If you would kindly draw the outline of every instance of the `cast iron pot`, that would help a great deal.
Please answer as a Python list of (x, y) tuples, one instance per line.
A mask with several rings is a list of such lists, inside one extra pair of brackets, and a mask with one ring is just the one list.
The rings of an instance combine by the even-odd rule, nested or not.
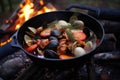
[[(69, 11), (61, 10), (62, 11), (57, 11), (45, 13), (34, 17), (25, 22), (19, 29), (12, 37), (12, 41), (4, 46), (0, 47), (0, 60), (3, 57), (7, 56), (9, 54), (14, 53), (14, 52), (19, 50), (21, 49), (29, 56), (32, 61), (33, 59), (33, 62), (42, 65), (40, 66), (53, 67), (71, 67), (84, 64), (84, 63), (88, 62), (91, 57), (95, 54), (95, 52), (98, 48), (102, 42), (103, 40), (104, 34), (104, 30), (102, 26), (99, 21), (89, 15), (78, 12)], [(56, 59), (40, 58), (36, 57), (38, 56), (33, 55), (26, 51), (23, 47), (24, 47), (23, 42), (24, 44), (24, 38), (25, 32), (29, 29), (26, 27), (31, 26), (36, 28), (42, 25), (44, 25), (51, 22), (55, 20), (62, 20), (69, 21), (70, 17), (76, 14), (77, 14), (78, 19), (82, 20), (85, 24), (85, 26), (91, 29), (96, 35), (99, 40), (100, 40), (95, 49), (94, 49), (90, 52), (82, 56), (76, 57), (69, 59), (62, 60), (60, 59)]]

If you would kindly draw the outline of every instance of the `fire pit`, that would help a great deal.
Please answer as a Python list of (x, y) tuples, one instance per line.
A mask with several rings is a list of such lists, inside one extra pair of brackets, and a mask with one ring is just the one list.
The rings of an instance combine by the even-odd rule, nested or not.
[[(119, 30), (120, 28), (118, 28), (120, 25), (119, 21), (112, 21), (108, 20), (100, 19), (101, 23), (104, 25), (104, 29), (106, 30), (105, 38), (102, 45), (93, 57), (86, 63), (82, 66), (76, 67), (77, 68), (63, 69), (54, 69), (44, 68), (39, 65), (34, 64), (29, 58), (25, 56), (24, 52), (20, 51), (14, 53), (14, 58), (16, 57), (24, 58), (23, 61), (24, 67), (18, 69), (22, 70), (24, 70), (19, 73), (17, 73), (17, 77), (9, 77), (10, 80), (14, 80), (12, 79), (19, 80), (97, 80), (116, 80), (120, 79), (119, 75), (120, 73), (118, 70), (119, 70), (120, 64), (119, 59), (120, 61), (120, 39)], [(2, 37), (5, 37), (8, 39), (7, 42), (11, 41), (11, 40), (10, 36), (20, 27), (22, 23), (28, 19), (38, 14), (41, 14), (41, 9), (42, 11), (42, 13), (47, 12), (47, 7), (45, 6), (49, 6), (50, 7), (52, 5), (44, 4), (41, 2), (34, 2), (32, 3), (36, 4), (35, 10), (38, 10), (38, 13), (30, 13), (31, 16), (29, 18), (27, 17), (19, 17), (18, 15), (24, 13), (20, 11), (23, 9), (17, 9), (15, 13), (20, 13), (17, 15), (15, 15), (11, 18), (8, 21), (5, 25), (6, 25), (6, 27), (5, 31), (1, 31), (3, 32), (1, 33), (6, 35)], [(28, 2), (22, 2), (22, 4), (24, 4), (34, 5)], [(2, 46), (7, 43), (3, 41), (2, 42), (1, 44), (0, 42), (0, 46)], [(1, 74), (0, 76), (6, 80), (8, 80), (9, 79), (4, 76), (4, 78)], [(57, 10), (53, 7), (49, 10), (52, 11)], [(1, 64), (5, 61), (6, 57), (5, 59), (1, 60)], [(34, 11), (33, 9), (29, 11)], [(21, 5), (22, 8), (24, 6), (22, 5)], [(19, 18), (21, 19), (23, 20), (19, 20)], [(10, 56), (7, 57), (11, 57), (11, 54)], [(39, 8), (37, 7), (40, 6)], [(115, 27), (118, 26), (117, 28)], [(34, 15), (32, 14), (36, 14)], [(1, 37), (0, 39), (2, 39)], [(41, 4), (38, 4), (39, 3)], [(7, 34), (7, 37), (6, 36)], [(22, 57), (21, 56), (22, 54)], [(13, 56), (12, 57), (13, 59)]]

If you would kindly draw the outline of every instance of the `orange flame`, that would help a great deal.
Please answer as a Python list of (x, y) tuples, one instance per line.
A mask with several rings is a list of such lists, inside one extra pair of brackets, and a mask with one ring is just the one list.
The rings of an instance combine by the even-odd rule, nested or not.
[[(26, 21), (32, 17), (37, 15), (40, 14), (47, 12), (53, 11), (57, 10), (53, 7), (50, 8), (50, 6), (45, 6), (41, 9), (36, 12), (34, 9), (34, 5), (35, 7), (34, 2), (33, 4), (30, 0), (26, 0), (25, 3), (25, 5), (21, 4), (20, 5), (21, 10), (20, 10), (18, 14), (19, 18), (18, 20), (20, 20), (16, 23), (18, 24), (15, 24), (16, 28), (15, 26), (15, 30), (19, 29), (22, 24)], [(44, 0), (40, 0), (39, 2), (39, 6), (37, 7), (44, 5)]]
[[(40, 0), (39, 2), (39, 6), (37, 6), (38, 8), (40, 6), (41, 7), (42, 6), (44, 7), (43, 8), (37, 11), (35, 11), (34, 6), (36, 6), (33, 2), (31, 2), (35, 0), (24, 0), (24, 4), (20, 4), (20, 11), (19, 9), (17, 16), (18, 14), (18, 19), (15, 21), (13, 27), (12, 25), (10, 31), (11, 29), (14, 30), (18, 30), (23, 23), (32, 17), (37, 16), (35, 15), (41, 14), (47, 12), (54, 11), (57, 9), (53, 7), (51, 7), (51, 5), (47, 6), (48, 4), (44, 6), (42, 5), (46, 4), (44, 2), (44, 0)], [(0, 47), (1, 46), (7, 43), (8, 41), (9, 43), (12, 39), (11, 38), (9, 39), (5, 42), (0, 43)]]

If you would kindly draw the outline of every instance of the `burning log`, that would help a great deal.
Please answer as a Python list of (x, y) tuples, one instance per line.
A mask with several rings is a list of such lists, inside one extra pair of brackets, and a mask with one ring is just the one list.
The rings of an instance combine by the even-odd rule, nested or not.
[[(57, 9), (49, 3), (49, 0), (22, 0), (22, 2), (21, 2), (19, 7), (15, 10), (11, 17), (7, 20), (6, 19), (6, 23), (2, 25), (1, 30), (7, 31), (7, 33), (13, 31), (15, 32), (18, 28), (19, 29), (22, 24), (29, 19), (39, 14), (41, 14), (47, 12), (54, 11)], [(3, 44), (3, 41), (2, 43), (0, 39), (0, 46), (4, 45)], [(10, 41), (6, 41), (5, 43), (4, 41), (4, 44), (8, 42)], [(11, 36), (7, 37), (9, 38)], [(10, 40), (11, 40), (11, 39), (7, 39)]]

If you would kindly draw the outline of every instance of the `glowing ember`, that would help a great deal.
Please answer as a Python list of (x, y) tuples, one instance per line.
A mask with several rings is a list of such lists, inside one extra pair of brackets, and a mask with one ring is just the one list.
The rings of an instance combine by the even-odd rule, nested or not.
[(39, 4), (40, 3), (42, 5), (44, 5), (44, 1), (42, 0), (40, 0)]
[(17, 26), (16, 24), (15, 30), (18, 30), (20, 27), (19, 23)]
[(12, 39), (13, 38), (9, 38), (8, 40), (1, 43), (0, 42), (0, 46), (2, 46), (11, 41)]
[[(20, 9), (17, 14), (18, 17), (17, 20), (15, 20), (14, 24), (11, 26), (10, 26), (9, 30), (18, 30), (23, 23), (32, 17), (37, 16), (35, 15), (41, 14), (46, 12), (55, 11), (56, 10), (53, 6), (49, 4), (45, 5), (44, 0), (40, 0), (38, 4), (37, 2), (37, 6), (36, 5), (33, 1), (35, 0), (24, 0), (24, 4), (20, 4)], [(0, 43), (0, 46), (5, 45), (3, 44), (7, 44), (6, 43), (11, 41), (11, 38), (9, 39), (5, 42)], [(36, 6), (38, 9), (36, 12)], [(41, 7), (42, 5), (42, 8), (39, 9), (39, 7)], [(6, 22), (8, 23), (7, 19)]]

